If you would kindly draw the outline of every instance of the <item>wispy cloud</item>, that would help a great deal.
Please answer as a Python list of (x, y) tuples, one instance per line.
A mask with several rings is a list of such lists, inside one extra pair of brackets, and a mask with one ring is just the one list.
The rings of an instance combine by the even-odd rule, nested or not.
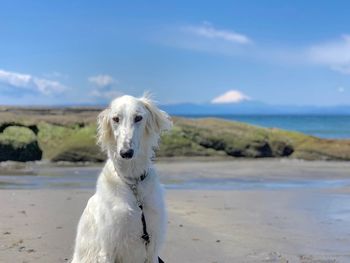
[(191, 50), (201, 52), (229, 55), (241, 55), (242, 53), (246, 54), (253, 46), (253, 40), (247, 36), (241, 33), (239, 33), (231, 29), (226, 29), (215, 26), (208, 22), (203, 22), (198, 24), (189, 24), (173, 26), (168, 26), (158, 31), (154, 37), (154, 40), (164, 45), (177, 48)]
[(195, 26), (193, 25), (182, 27), (182, 30), (194, 34), (194, 35), (209, 39), (217, 39), (234, 43), (239, 44), (248, 44), (253, 42), (248, 37), (244, 35), (231, 30), (221, 29), (215, 28), (212, 24), (208, 22), (205, 22), (200, 25)]
[(238, 103), (243, 101), (250, 100), (250, 97), (249, 97), (242, 92), (238, 90), (230, 90), (226, 92), (225, 93), (218, 96), (213, 99), (212, 99), (211, 103), (216, 104), (217, 104)]
[(89, 82), (97, 86), (97, 87), (101, 87), (101, 88), (109, 86), (117, 82), (112, 76), (105, 74), (101, 74), (94, 76), (90, 76), (88, 79)]
[(104, 100), (108, 101), (120, 96), (124, 94), (123, 93), (117, 90), (92, 90), (90, 94), (90, 95), (98, 100)]
[(28, 91), (38, 92), (44, 95), (48, 95), (62, 92), (68, 88), (59, 82), (47, 79), (36, 77), (29, 74), (18, 73), (4, 70), (0, 70), (0, 83), (5, 85), (11, 87)]
[(346, 34), (335, 40), (318, 43), (316, 42), (305, 45), (291, 45), (287, 43), (284, 44), (277, 40), (274, 42), (278, 44), (260, 42), (242, 33), (238, 33), (231, 29), (225, 29), (215, 26), (209, 22), (202, 22), (201, 24), (169, 27), (159, 33), (157, 41), (168, 46), (178, 48), (196, 51), (235, 57), (239, 57), (250, 60), (256, 60), (271, 63), (294, 66), (303, 66), (307, 67), (312, 66), (325, 66), (332, 70), (345, 74), (350, 74), (350, 34)]
[(119, 82), (111, 76), (106, 74), (98, 74), (100, 75), (90, 76), (87, 80), (95, 87), (91, 90), (89, 95), (96, 101), (105, 102), (111, 100), (111, 99), (122, 95), (122, 94), (123, 93), (116, 89), (115, 85)]
[(308, 50), (309, 59), (314, 63), (327, 66), (333, 70), (346, 74), (350, 74), (350, 35), (343, 35), (339, 40), (333, 41), (318, 44), (311, 46)]

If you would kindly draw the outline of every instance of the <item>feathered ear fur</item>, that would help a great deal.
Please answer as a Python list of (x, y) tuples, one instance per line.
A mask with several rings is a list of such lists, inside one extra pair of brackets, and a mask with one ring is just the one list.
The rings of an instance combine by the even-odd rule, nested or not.
[(107, 151), (107, 147), (110, 142), (111, 142), (112, 136), (112, 131), (110, 123), (109, 114), (110, 110), (111, 109), (107, 108), (100, 113), (97, 118), (97, 143), (101, 148), (103, 151)]
[(172, 125), (172, 122), (170, 116), (165, 112), (159, 109), (149, 97), (150, 96), (146, 94), (141, 98), (140, 99), (143, 103), (145, 107), (148, 111), (149, 112), (149, 116), (146, 123), (146, 132), (150, 134), (153, 133), (157, 133), (155, 134), (160, 135), (162, 131), (166, 131), (171, 129)]

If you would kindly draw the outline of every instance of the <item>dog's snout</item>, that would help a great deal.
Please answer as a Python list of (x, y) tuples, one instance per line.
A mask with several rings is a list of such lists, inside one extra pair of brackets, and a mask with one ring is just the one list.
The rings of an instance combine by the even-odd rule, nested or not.
[(121, 150), (120, 152), (120, 156), (125, 159), (130, 159), (132, 158), (134, 154), (134, 150), (133, 149), (130, 149), (126, 150)]

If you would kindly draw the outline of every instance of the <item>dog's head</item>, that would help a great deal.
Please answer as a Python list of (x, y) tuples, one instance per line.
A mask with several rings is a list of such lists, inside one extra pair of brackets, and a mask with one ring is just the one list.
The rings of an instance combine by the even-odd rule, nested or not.
[(98, 117), (98, 143), (103, 150), (113, 154), (114, 158), (126, 160), (131, 159), (141, 153), (146, 154), (158, 145), (159, 137), (162, 131), (169, 130), (172, 125), (170, 118), (167, 113), (157, 108), (151, 99), (146, 96), (140, 98), (136, 98), (131, 96), (122, 96), (113, 100), (108, 108), (101, 112)]

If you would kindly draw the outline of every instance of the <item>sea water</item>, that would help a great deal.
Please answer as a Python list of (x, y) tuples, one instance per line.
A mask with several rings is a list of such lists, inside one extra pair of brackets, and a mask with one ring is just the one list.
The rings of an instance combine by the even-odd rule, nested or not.
[(220, 118), (228, 120), (242, 122), (254, 125), (270, 128), (278, 128), (287, 130), (296, 131), (315, 136), (322, 138), (337, 139), (350, 139), (350, 115), (204, 115), (187, 115), (183, 117), (197, 118), (210, 117)]

